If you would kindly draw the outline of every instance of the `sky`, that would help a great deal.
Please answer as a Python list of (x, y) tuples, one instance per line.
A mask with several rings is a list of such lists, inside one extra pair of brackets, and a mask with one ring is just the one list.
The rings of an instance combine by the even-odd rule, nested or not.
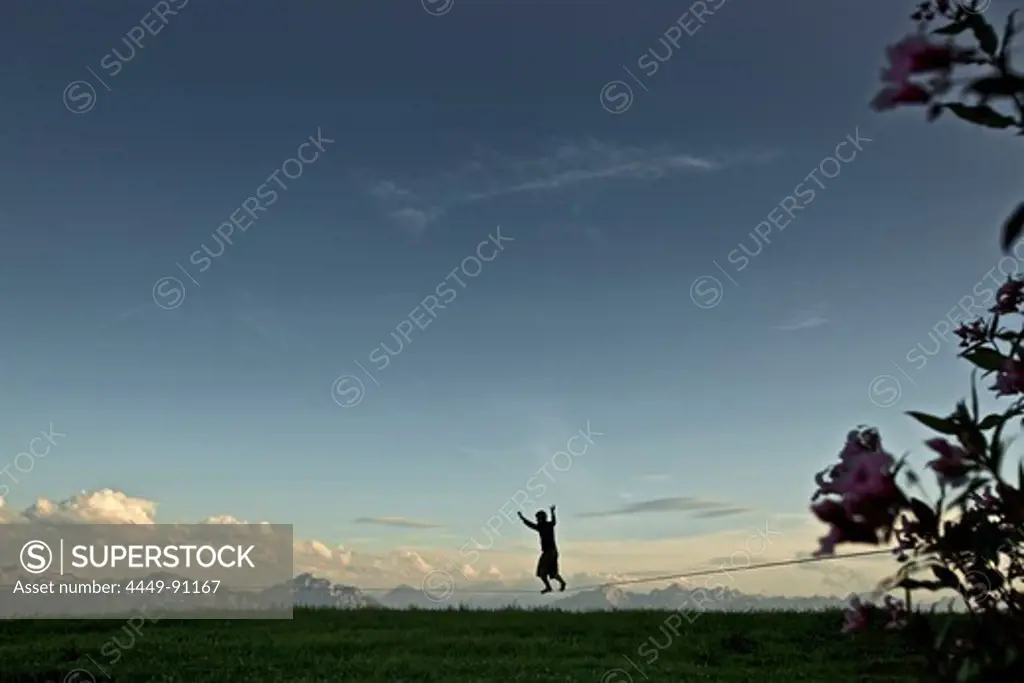
[[(885, 47), (909, 32), (911, 3), (715, 0), (687, 2), (436, 0), (379, 3), (123, 2), (49, 8), (20, 0), (9, 3), (0, 42), (3, 70), (0, 296), (0, 464), (6, 464), (6, 520), (58, 515), (97, 521), (266, 521), (294, 525), (297, 567), (369, 587), (413, 583), (434, 569), (454, 567), (467, 576), (530, 586), (537, 541), (509, 512), (557, 505), (563, 570), (573, 580), (682, 571), (740, 551), (766, 526), (779, 531), (757, 562), (812, 552), (824, 530), (806, 511), (815, 473), (833, 462), (849, 428), (878, 425), (888, 448), (923, 461), (924, 432), (903, 411), (945, 412), (967, 391), (969, 376), (949, 329), (1006, 274), (1019, 270), (1019, 259), (999, 260), (997, 227), (1019, 199), (1020, 162), (1006, 135), (943, 119), (928, 125), (920, 112), (871, 112)], [(783, 568), (737, 575), (735, 588), (795, 595), (830, 591), (825, 574)], [(890, 563), (834, 562), (858, 582), (883, 575)], [(15, 460), (32, 443), (45, 457)], [(1005, 8), (996, 0), (988, 11), (1001, 26)], [(488, 547), (470, 559), (470, 539)]]

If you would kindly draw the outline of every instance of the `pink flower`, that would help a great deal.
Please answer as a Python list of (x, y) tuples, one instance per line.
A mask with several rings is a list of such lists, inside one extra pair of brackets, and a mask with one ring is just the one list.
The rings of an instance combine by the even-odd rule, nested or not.
[(1018, 394), (1024, 392), (1024, 370), (1019, 363), (1011, 359), (1006, 359), (1003, 369), (997, 376), (996, 383), (990, 388), (996, 391), (997, 396), (1005, 396)]
[(988, 485), (980, 492), (973, 493), (970, 499), (981, 509), (987, 509), (995, 507), (998, 503), (998, 499), (993, 495), (992, 486)]
[(956, 60), (966, 52), (949, 43), (943, 44), (933, 43), (920, 33), (906, 37), (898, 43), (887, 48), (886, 52), (889, 64), (881, 73), (881, 79), (885, 87), (872, 99), (871, 107), (878, 111), (890, 110), (902, 105), (916, 105), (930, 103), (933, 94), (919, 84), (910, 81), (912, 75), (938, 71), (940, 75), (939, 82), (948, 81), (948, 76)]
[(819, 539), (819, 549), (812, 554), (816, 557), (829, 556), (834, 555), (836, 545), (846, 540), (842, 529), (854, 524), (849, 518), (843, 504), (833, 500), (826, 500), (811, 506), (812, 512), (823, 522), (830, 526), (828, 534)]
[(895, 514), (894, 505), (901, 497), (892, 472), (895, 459), (882, 449), (880, 436), (874, 428), (849, 431), (843, 450), (839, 453), (840, 462), (815, 476), (818, 489), (812, 497), (812, 501), (824, 495), (838, 496), (838, 500), (828, 500), (812, 505), (811, 510), (822, 521), (831, 526), (827, 535), (819, 539), (820, 548), (813, 554), (817, 556), (833, 555), (837, 544), (842, 542), (878, 544), (878, 529), (890, 527)]
[(938, 453), (940, 457), (927, 463), (927, 467), (933, 470), (941, 480), (951, 483), (959, 482), (966, 475), (969, 468), (968, 463), (964, 461), (968, 456), (967, 452), (962, 448), (940, 438), (935, 438), (926, 442), (927, 446)]
[(815, 557), (819, 557), (834, 556), (836, 546), (845, 540), (842, 534), (840, 527), (836, 526), (832, 526), (826, 536), (819, 538), (819, 549), (811, 553)]
[(839, 502), (832, 500), (826, 500), (811, 506), (812, 512), (823, 522), (827, 524), (842, 524), (847, 518), (846, 512), (844, 506)]
[(863, 454), (878, 451), (881, 447), (881, 441), (880, 436), (876, 430), (870, 428), (861, 430), (851, 430), (847, 435), (847, 439), (843, 449), (839, 455), (841, 461), (848, 462), (858, 457)]
[(960, 337), (961, 341), (959, 345), (962, 348), (966, 348), (978, 343), (985, 341), (988, 337), (988, 332), (983, 320), (978, 320), (968, 325), (963, 323), (954, 333)]
[(872, 100), (870, 106), (877, 111), (884, 111), (891, 110), (904, 105), (921, 105), (928, 104), (931, 99), (931, 94), (921, 86), (910, 83), (884, 87)]
[(899, 85), (907, 83), (911, 75), (934, 71), (948, 72), (952, 67), (955, 59), (962, 51), (951, 44), (938, 44), (930, 42), (924, 35), (916, 34), (906, 37), (898, 43), (887, 48), (886, 52), (890, 66), (882, 72), (882, 81)]
[(888, 612), (889, 620), (885, 627), (888, 630), (896, 630), (904, 628), (907, 624), (907, 613), (905, 608), (903, 602), (891, 596), (887, 595), (884, 600), (885, 606)]
[(990, 309), (991, 312), (1003, 314), (1017, 313), (1021, 304), (1024, 303), (1024, 281), (1013, 280), (1011, 279), (1002, 285), (998, 291), (996, 297), (996, 305)]
[(841, 466), (837, 478), (831, 483), (836, 492), (841, 495), (849, 513), (855, 514), (862, 509), (862, 504), (868, 501), (888, 501), (895, 492), (895, 484), (891, 471), (896, 459), (882, 450), (858, 455), (851, 465)]
[(870, 604), (861, 602), (857, 596), (853, 596), (850, 601), (850, 605), (844, 612), (844, 624), (842, 628), (842, 633), (857, 632), (862, 631), (868, 626), (868, 611), (870, 608)]

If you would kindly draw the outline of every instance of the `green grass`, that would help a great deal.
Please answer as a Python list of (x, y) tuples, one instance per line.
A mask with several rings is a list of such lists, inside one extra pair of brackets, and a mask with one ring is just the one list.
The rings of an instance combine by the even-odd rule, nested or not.
[[(4, 683), (174, 682), (189, 683), (370, 683), (433, 683), (539, 681), (638, 683), (667, 681), (691, 683), (903, 682), (915, 680), (915, 659), (905, 652), (899, 636), (879, 631), (842, 636), (840, 613), (705, 613), (676, 627), (678, 635), (665, 625), (671, 612), (570, 613), (546, 611), (361, 611), (297, 610), (293, 621), (163, 621), (137, 624), (137, 634), (122, 620), (0, 622), (0, 680)], [(65, 677), (79, 667), (95, 676)]]

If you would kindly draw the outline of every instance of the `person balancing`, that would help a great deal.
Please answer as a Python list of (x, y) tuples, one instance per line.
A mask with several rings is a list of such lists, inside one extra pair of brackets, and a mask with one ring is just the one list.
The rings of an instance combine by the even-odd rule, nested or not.
[(552, 578), (559, 582), (561, 591), (565, 591), (566, 583), (560, 574), (558, 561), (559, 555), (555, 539), (555, 533), (554, 528), (556, 524), (555, 507), (553, 504), (550, 508), (551, 518), (549, 522), (545, 512), (541, 510), (536, 513), (536, 522), (531, 522), (519, 511), (518, 516), (525, 525), (531, 529), (537, 531), (540, 539), (541, 551), (536, 570), (536, 575), (544, 583), (544, 588), (540, 593), (545, 594), (553, 590), (550, 582)]

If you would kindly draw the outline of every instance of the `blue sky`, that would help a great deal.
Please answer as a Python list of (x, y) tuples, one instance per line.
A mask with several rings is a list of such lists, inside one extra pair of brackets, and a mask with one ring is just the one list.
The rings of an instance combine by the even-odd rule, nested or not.
[[(901, 410), (945, 411), (968, 384), (951, 342), (920, 368), (906, 359), (917, 343), (935, 349), (928, 332), (999, 263), (996, 228), (1019, 197), (1020, 163), (1005, 136), (945, 120), (928, 126), (915, 111), (880, 115), (869, 110), (884, 49), (910, 28), (906, 3), (714, 2), (700, 25), (686, 3), (455, 1), (453, 5), (408, 3), (169, 2), (158, 4), (114, 2), (51, 11), (29, 2), (12, 3), (0, 43), (4, 76), (0, 284), (2, 450), (12, 457), (50, 423), (67, 437), (8, 491), (10, 509), (109, 488), (159, 503), (160, 522), (222, 515), (295, 524), (296, 535), (382, 554), (403, 546), (456, 550), (587, 422), (603, 435), (548, 487), (538, 506), (560, 505), (563, 540), (620, 544), (725, 533), (762, 524), (766, 515), (803, 515), (816, 471), (830, 463), (847, 429), (861, 422), (877, 424), (893, 450), (920, 449), (924, 437)], [(509, 241), (423, 329), (415, 328), (383, 371), (369, 357), (413, 311), (498, 228)], [(751, 232), (848, 137), (858, 133), (869, 141), (838, 170), (741, 271), (730, 252), (756, 249)], [(576, 519), (575, 515), (668, 498), (696, 498), (750, 511), (701, 519), (678, 501), (647, 505), (664, 511)], [(191, 259), (233, 213), (245, 226), (204, 271)], [(358, 406), (338, 407), (331, 386), (342, 374), (360, 377), (366, 392)], [(873, 404), (867, 387), (885, 373), (901, 381), (899, 401), (886, 409)], [(180, 305), (167, 311), (154, 303), (154, 284), (168, 276), (185, 285)], [(714, 307), (694, 305), (695, 280), (715, 275), (725, 288)], [(268, 178), (296, 153), (315, 158), (283, 189)], [(241, 207), (264, 185), (279, 195), (251, 224)], [(399, 518), (436, 524), (430, 528), (358, 523), (359, 518)], [(651, 75), (649, 48), (666, 57), (666, 31), (679, 43)], [(612, 115), (624, 92), (619, 79), (634, 91), (629, 109)], [(526, 530), (507, 537), (531, 548)]]

